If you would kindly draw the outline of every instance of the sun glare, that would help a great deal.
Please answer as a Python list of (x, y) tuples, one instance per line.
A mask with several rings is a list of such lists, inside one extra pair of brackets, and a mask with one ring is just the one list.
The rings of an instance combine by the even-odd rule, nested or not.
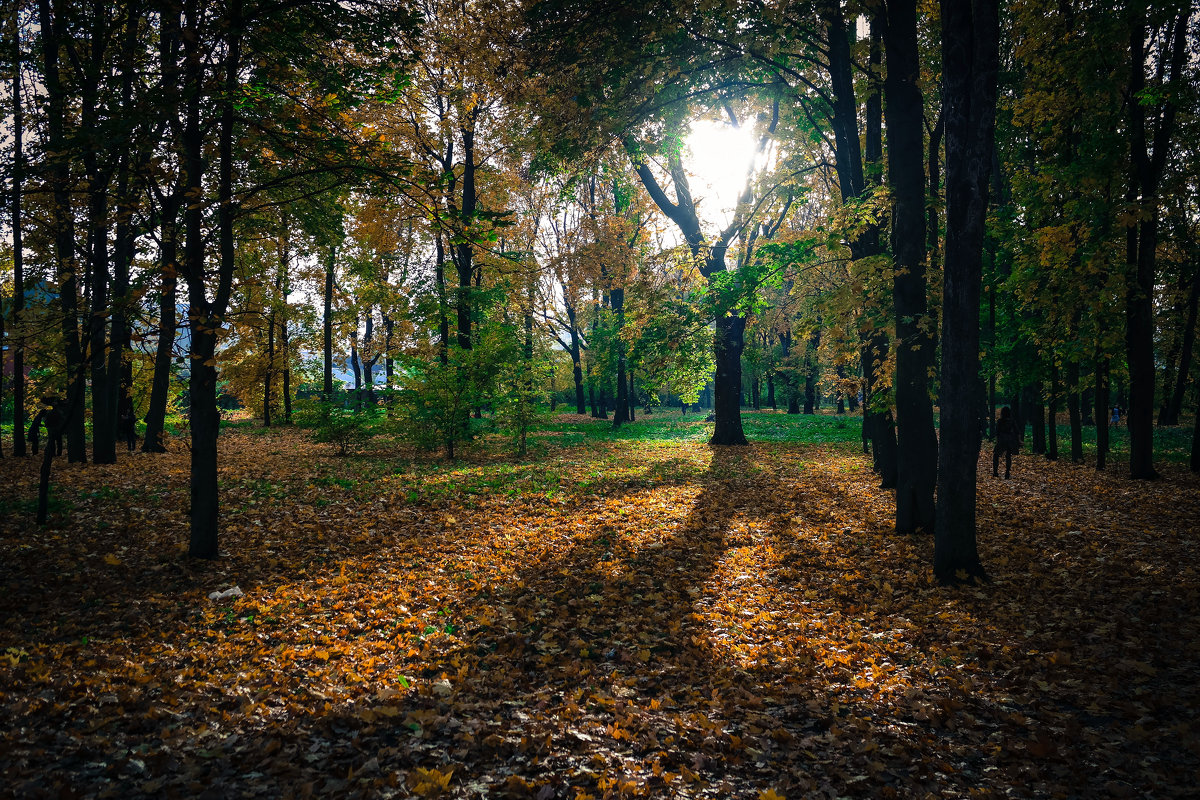
[(688, 152), (684, 165), (689, 173), (692, 192), (702, 219), (712, 224), (723, 224), (731, 215), (736, 205), (738, 196), (744, 187), (748, 171), (755, 161), (757, 141), (751, 126), (736, 128), (726, 122), (700, 120), (692, 123), (690, 133), (686, 141)]

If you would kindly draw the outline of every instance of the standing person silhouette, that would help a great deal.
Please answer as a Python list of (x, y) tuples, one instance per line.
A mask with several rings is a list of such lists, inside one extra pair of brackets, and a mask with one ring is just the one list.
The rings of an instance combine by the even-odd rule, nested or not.
[(126, 397), (122, 402), (118, 420), (119, 436), (127, 442), (129, 452), (133, 452), (136, 448), (137, 440), (136, 427), (137, 419), (132, 402)]
[(996, 443), (993, 453), (993, 475), (999, 477), (998, 468), (1000, 456), (1004, 453), (1006, 469), (1004, 476), (1007, 480), (1010, 476), (1012, 457), (1019, 448), (1019, 438), (1016, 425), (1009, 407), (1005, 406), (1001, 409), (1000, 416), (996, 428)]

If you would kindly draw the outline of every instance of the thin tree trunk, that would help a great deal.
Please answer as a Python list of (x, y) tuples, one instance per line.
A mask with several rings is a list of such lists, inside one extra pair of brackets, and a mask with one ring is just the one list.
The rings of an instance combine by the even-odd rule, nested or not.
[(811, 414), (815, 412), (816, 404), (818, 369), (818, 355), (820, 344), (820, 320), (818, 324), (807, 343), (806, 353), (805, 398), (804, 414)]
[(146, 415), (146, 433), (142, 447), (142, 452), (159, 453), (167, 451), (163, 441), (166, 410), (169, 397), (176, 329), (177, 265), (178, 224), (175, 216), (177, 211), (172, 207), (165, 210), (161, 228), (162, 243), (160, 271), (161, 275), (159, 329), (155, 355), (153, 379), (148, 411)]
[(1080, 369), (1078, 361), (1070, 360), (1067, 365), (1066, 376), (1067, 403), (1070, 421), (1071, 457), (1073, 463), (1081, 463), (1083, 459), (1082, 446), (1082, 419), (1079, 387)]
[(1047, 431), (1047, 447), (1046, 456), (1048, 460), (1054, 461), (1058, 459), (1058, 447), (1057, 420), (1059, 393), (1060, 389), (1057, 362), (1052, 354), (1050, 361)]
[(1097, 470), (1104, 470), (1106, 466), (1106, 460), (1109, 449), (1109, 421), (1110, 417), (1109, 398), (1109, 360), (1105, 357), (1098, 357), (1096, 371), (1095, 412), (1095, 418), (1097, 438)]
[(581, 415), (587, 413), (585, 401), (583, 373), (580, 350), (580, 340), (575, 309), (573, 305), (568, 304), (566, 310), (569, 322), (570, 350), (576, 399), (576, 412)]
[(1032, 442), (1031, 453), (1039, 455), (1043, 455), (1046, 451), (1046, 414), (1042, 391), (1042, 384), (1040, 380), (1031, 385), (1032, 408), (1031, 412), (1032, 422)]
[(25, 421), (26, 417), (24, 351), (24, 331), (22, 320), (25, 299), (24, 292), (22, 194), (24, 175), (23, 133), (23, 107), (21, 95), (22, 56), (18, 15), (14, 9), (13, 18), (12, 58), (13, 70), (12, 93), (13, 109), (12, 118), (13, 152), (11, 207), (11, 230), (13, 250), (13, 298), (11, 318), (14, 327), (12, 348), (14, 413), (13, 418), (13, 456), (26, 456)]
[(628, 388), (626, 372), (626, 356), (624, 343), (620, 337), (624, 322), (624, 287), (615, 287), (609, 290), (610, 303), (616, 323), (616, 333), (615, 338), (617, 351), (616, 368), (616, 393), (613, 418), (613, 427), (618, 428), (624, 423), (630, 421)]
[(1185, 389), (1190, 370), (1196, 333), (1198, 305), (1200, 298), (1200, 265), (1193, 265), (1194, 272), (1190, 288), (1180, 364), (1168, 409), (1167, 425), (1178, 425), (1183, 405)]

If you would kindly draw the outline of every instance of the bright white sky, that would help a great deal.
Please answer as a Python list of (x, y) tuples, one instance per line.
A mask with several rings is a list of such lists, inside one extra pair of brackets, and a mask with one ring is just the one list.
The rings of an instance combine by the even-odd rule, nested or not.
[(738, 195), (744, 186), (748, 169), (754, 160), (757, 142), (752, 126), (736, 128), (724, 121), (699, 120), (692, 123), (686, 143), (690, 152), (683, 162), (691, 177), (690, 185), (702, 221), (714, 228), (724, 226), (731, 217)]

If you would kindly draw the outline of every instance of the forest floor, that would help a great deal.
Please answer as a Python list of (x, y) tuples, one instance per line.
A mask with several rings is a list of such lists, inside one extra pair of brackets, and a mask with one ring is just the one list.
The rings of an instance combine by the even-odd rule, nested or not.
[(403, 452), (383, 441), (343, 459), (302, 431), (235, 427), (221, 436), (222, 558), (210, 563), (186, 558), (188, 453), (181, 439), (167, 455), (122, 454), (115, 466), (55, 464), (52, 522), (41, 530), (32, 524), (35, 460), (0, 460), (0, 794), (22, 797), (497, 797), (528, 798), (1077, 797), (1186, 797), (1200, 784), (1200, 478), (1168, 462), (1159, 482), (1130, 482), (1118, 461), (1106, 471), (1021, 454), (1008, 481), (980, 469), (979, 544), (991, 583), (947, 590), (931, 582), (932, 540), (892, 534), (893, 496), (880, 489), (858, 444), (857, 421), (747, 413), (751, 448), (709, 448), (703, 420), (659, 414), (613, 436), (601, 422), (563, 417), (537, 434), (533, 454), (518, 460), (483, 445), (456, 464)]

